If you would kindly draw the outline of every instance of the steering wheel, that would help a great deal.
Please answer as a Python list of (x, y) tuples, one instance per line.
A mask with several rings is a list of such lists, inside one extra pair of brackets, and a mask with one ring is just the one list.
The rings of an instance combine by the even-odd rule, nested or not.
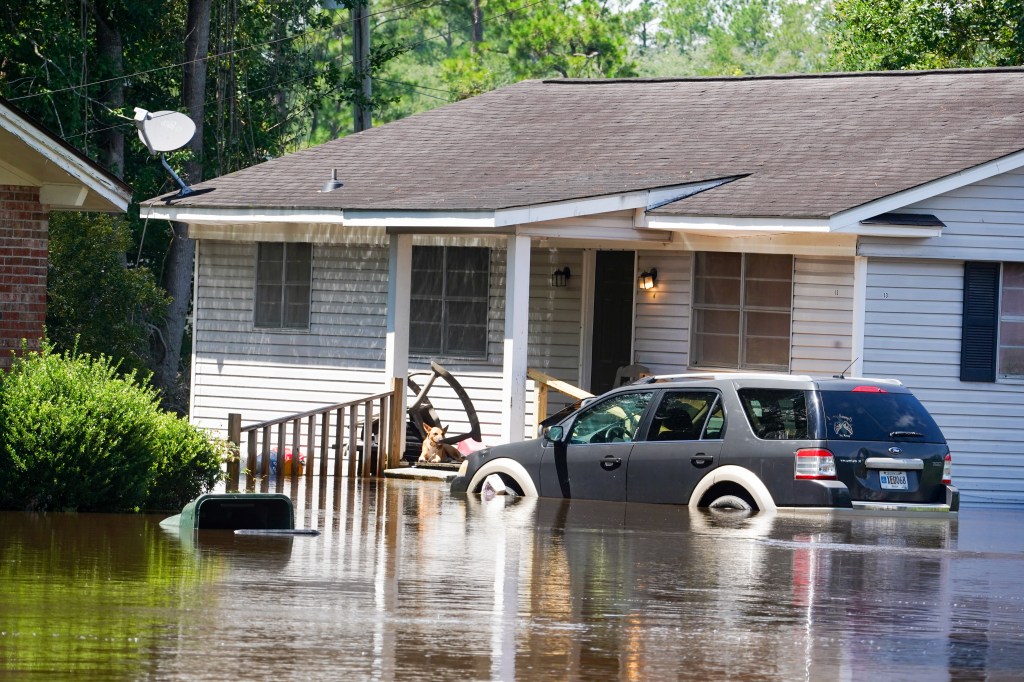
[(626, 440), (626, 433), (623, 427), (619, 426), (613, 426), (606, 431), (604, 435), (604, 442), (621, 442)]

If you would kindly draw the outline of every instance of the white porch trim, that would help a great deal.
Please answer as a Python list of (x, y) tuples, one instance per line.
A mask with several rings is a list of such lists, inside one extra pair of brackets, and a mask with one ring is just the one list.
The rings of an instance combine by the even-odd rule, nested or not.
[(856, 256), (854, 260), (853, 308), (851, 361), (852, 365), (847, 374), (854, 376), (863, 376), (866, 318), (867, 276), (868, 257)]
[[(88, 209), (122, 212), (126, 211), (131, 200), (131, 191), (108, 173), (92, 165), (87, 158), (58, 141), (45, 131), (0, 103), (0, 131), (5, 131), (61, 171), (60, 175), (75, 181), (73, 186), (63, 181), (55, 183), (56, 176), (46, 172), (47, 177), (32, 178), (38, 181), (30, 184), (41, 186), (54, 209), (79, 209), (84, 206), (90, 192), (101, 201), (91, 203)], [(8, 160), (3, 167), (13, 169)]]
[(501, 442), (521, 442), (525, 437), (526, 390), (528, 359), (528, 340), (530, 257), (531, 239), (525, 236), (514, 235), (507, 238), (507, 250), (504, 345), (502, 383), (502, 401), (505, 408), (501, 424)]
[[(386, 322), (385, 391), (391, 390), (395, 378), (401, 379), (404, 387), (409, 371), (409, 330), (411, 302), (412, 256), (412, 235), (391, 235), (389, 239), (389, 263)], [(407, 391), (403, 390), (400, 395), (396, 395), (398, 413), (404, 415), (407, 409)], [(398, 452), (405, 452), (405, 431), (403, 427), (394, 436), (398, 441)]]

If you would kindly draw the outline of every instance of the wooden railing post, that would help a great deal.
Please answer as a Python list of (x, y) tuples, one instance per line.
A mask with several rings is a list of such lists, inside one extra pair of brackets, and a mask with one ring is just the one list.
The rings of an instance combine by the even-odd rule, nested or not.
[(535, 381), (535, 398), (533, 427), (532, 437), (536, 438), (539, 435), (541, 422), (546, 418), (548, 399), (548, 388), (547, 384)]
[[(320, 448), (319, 475), (326, 478), (328, 471), (329, 426), (330, 412), (324, 412), (321, 416), (320, 439)], [(312, 465), (307, 471), (307, 477), (312, 477)], [(311, 449), (313, 445), (311, 442)]]
[(230, 413), (228, 416), (228, 441), (230, 448), (230, 458), (227, 463), (226, 470), (226, 490), (229, 492), (238, 492), (240, 466), (241, 424), (242, 418), (240, 413)]
[(370, 475), (370, 464), (372, 457), (372, 449), (373, 445), (372, 430), (373, 404), (373, 400), (368, 400), (363, 403), (364, 410), (363, 435), (362, 441), (363, 453), (361, 472), (361, 476), (365, 478)]

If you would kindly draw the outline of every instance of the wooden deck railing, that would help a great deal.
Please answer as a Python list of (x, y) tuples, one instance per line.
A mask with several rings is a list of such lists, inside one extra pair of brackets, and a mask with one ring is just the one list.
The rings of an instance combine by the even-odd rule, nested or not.
[(593, 394), (556, 378), (534, 369), (527, 369), (527, 377), (535, 382), (536, 386), (534, 412), (534, 423), (533, 434), (535, 438), (539, 434), (540, 424), (546, 418), (549, 390), (555, 390), (578, 400), (593, 397)]
[(300, 469), (306, 477), (333, 475), (339, 477), (346, 475), (351, 478), (379, 476), (385, 468), (398, 465), (401, 456), (398, 439), (394, 437), (404, 425), (404, 415), (397, 415), (394, 396), (405, 390), (403, 380), (396, 378), (393, 390), (379, 394), (243, 427), (241, 413), (231, 413), (228, 417), (228, 440), (240, 456), (227, 464), (227, 490), (238, 490), (240, 476), (244, 473), (250, 485), (257, 479), (267, 480), (271, 474), (271, 458), (275, 461), (275, 476), (281, 480), (287, 474), (294, 478), (300, 475)]

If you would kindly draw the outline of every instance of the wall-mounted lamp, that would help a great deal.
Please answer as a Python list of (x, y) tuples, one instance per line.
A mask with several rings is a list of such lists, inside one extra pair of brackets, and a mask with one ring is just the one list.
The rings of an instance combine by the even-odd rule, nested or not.
[(643, 271), (639, 276), (637, 280), (637, 285), (640, 290), (649, 290), (654, 288), (657, 280), (658, 273), (656, 268), (652, 268), (648, 271)]
[(561, 269), (554, 271), (551, 276), (551, 286), (557, 288), (566, 287), (571, 275), (570, 267), (566, 266)]

